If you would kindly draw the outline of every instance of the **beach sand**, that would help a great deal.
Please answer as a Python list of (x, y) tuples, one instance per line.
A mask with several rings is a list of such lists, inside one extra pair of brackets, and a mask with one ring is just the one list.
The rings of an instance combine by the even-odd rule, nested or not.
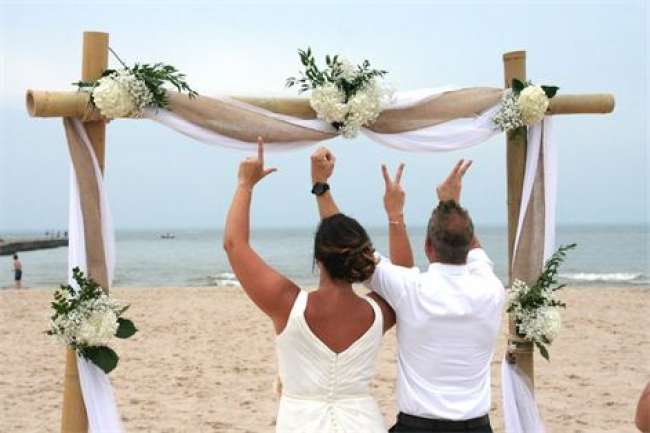
[[(276, 372), (272, 325), (237, 288), (231, 287), (115, 289), (112, 295), (133, 305), (128, 313), (141, 331), (129, 340), (117, 342), (116, 349), (122, 356), (119, 366), (111, 375), (120, 410), (127, 432), (273, 432), (277, 401), (273, 388)], [(565, 328), (551, 349), (551, 364), (537, 356), (536, 394), (548, 431), (552, 433), (634, 432), (633, 419), (637, 399), (650, 375), (650, 289), (568, 288), (562, 294), (569, 307), (564, 316)], [(42, 333), (48, 322), (51, 289), (3, 290), (0, 294), (0, 433), (59, 432), (65, 350)], [(394, 420), (395, 334), (392, 330), (386, 337), (381, 353), (379, 373), (372, 387), (390, 426)], [(493, 363), (493, 423), (496, 432), (503, 432), (499, 383), (499, 363), (505, 348), (505, 325)]]

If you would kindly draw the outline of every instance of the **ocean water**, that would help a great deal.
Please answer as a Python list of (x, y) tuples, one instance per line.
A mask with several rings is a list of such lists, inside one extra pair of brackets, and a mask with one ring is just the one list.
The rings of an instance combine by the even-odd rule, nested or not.
[[(236, 285), (237, 281), (230, 268), (222, 248), (222, 230), (168, 230), (159, 231), (147, 230), (118, 230), (116, 234), (117, 260), (115, 286), (123, 287), (198, 286), (210, 286), (220, 284)], [(574, 285), (585, 285), (650, 287), (649, 226), (574, 226), (558, 228), (558, 245), (577, 241), (579, 247), (572, 252), (561, 269), (562, 280)], [(254, 246), (266, 261), (300, 285), (313, 287), (319, 279), (312, 266), (313, 229), (293, 228), (289, 229), (254, 229), (251, 237)], [(53, 287), (64, 282), (66, 277), (67, 248), (20, 253), (24, 269), (24, 287)], [(506, 281), (506, 231), (504, 227), (478, 227), (477, 232), (482, 244), (495, 263), (498, 276)], [(409, 230), (418, 265), (424, 270), (427, 264), (423, 251), (425, 228), (412, 226)], [(0, 260), (0, 288), (13, 287), (12, 261), (10, 256), (2, 256)], [(388, 241), (386, 227), (367, 229), (377, 250), (387, 255)], [(4, 239), (36, 235), (24, 233), (2, 233)], [(175, 239), (161, 239), (161, 233), (174, 232)]]

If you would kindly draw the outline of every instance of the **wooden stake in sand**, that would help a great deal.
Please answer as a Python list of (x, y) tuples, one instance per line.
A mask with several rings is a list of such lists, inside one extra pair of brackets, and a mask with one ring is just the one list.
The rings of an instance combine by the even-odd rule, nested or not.
[[(75, 352), (68, 348), (66, 354), (66, 364), (64, 382), (64, 393), (61, 426), (61, 433), (87, 433), (88, 427), (87, 417), (80, 386)], [(108, 33), (84, 32), (83, 39), (82, 80), (86, 81), (98, 79), (108, 65)], [(105, 142), (105, 122), (100, 119), (88, 122), (84, 122), (84, 126), (94, 149), (100, 168), (103, 174), (104, 168)], [(108, 291), (108, 287), (104, 285), (104, 290)]]

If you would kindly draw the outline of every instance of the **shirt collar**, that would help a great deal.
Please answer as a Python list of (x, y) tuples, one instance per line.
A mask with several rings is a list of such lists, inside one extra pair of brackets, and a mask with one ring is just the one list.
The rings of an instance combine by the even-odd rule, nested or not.
[(435, 270), (442, 273), (450, 275), (462, 275), (467, 273), (467, 264), (448, 264), (436, 262), (430, 264), (428, 270), (431, 271)]

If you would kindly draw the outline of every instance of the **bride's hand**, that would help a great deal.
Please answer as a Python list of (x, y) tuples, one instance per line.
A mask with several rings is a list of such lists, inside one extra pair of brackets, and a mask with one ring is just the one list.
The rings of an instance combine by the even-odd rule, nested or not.
[(311, 171), (312, 183), (319, 183), (317, 182), (325, 183), (332, 175), (334, 168), (336, 159), (333, 153), (328, 149), (324, 147), (320, 147), (311, 155)]
[(248, 158), (240, 163), (238, 175), (239, 185), (248, 188), (252, 189), (255, 185), (258, 182), (270, 173), (277, 171), (277, 168), (264, 168), (264, 144), (262, 138), (258, 137), (257, 141), (258, 147), (258, 151), (257, 156)]

